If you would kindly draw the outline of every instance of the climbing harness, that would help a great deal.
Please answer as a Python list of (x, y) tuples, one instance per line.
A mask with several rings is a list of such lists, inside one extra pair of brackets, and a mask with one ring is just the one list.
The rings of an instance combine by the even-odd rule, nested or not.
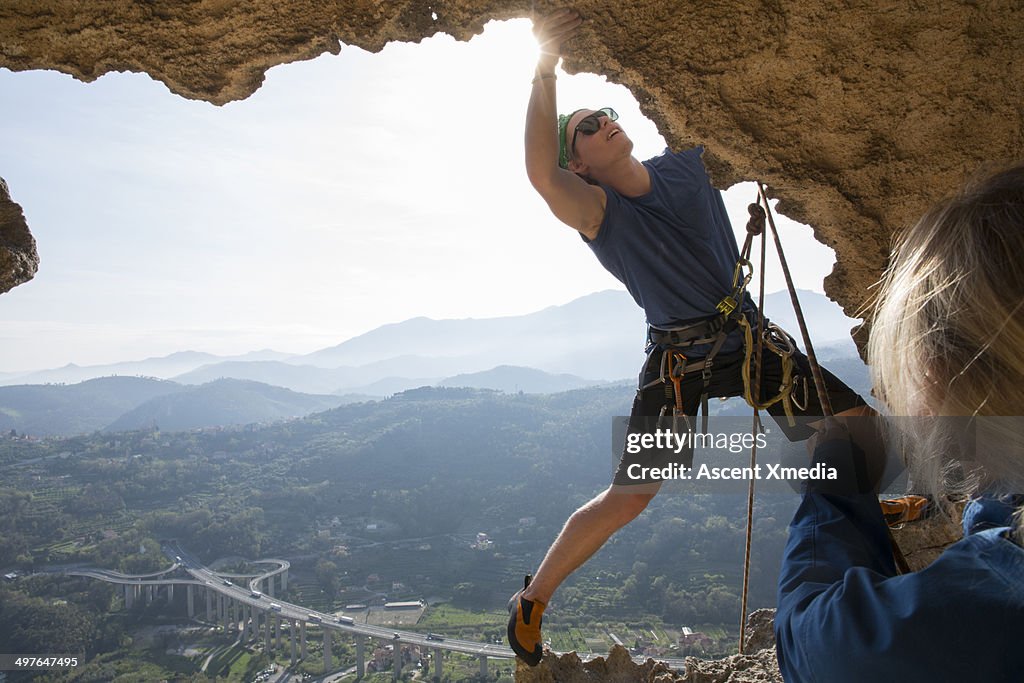
[[(661, 412), (664, 417), (670, 406), (674, 417), (685, 416), (681, 390), (683, 376), (700, 371), (702, 383), (700, 398), (701, 426), (702, 433), (707, 433), (710, 384), (715, 361), (729, 334), (742, 327), (744, 336), (744, 355), (742, 373), (745, 400), (753, 407), (762, 410), (782, 400), (790, 426), (794, 425), (792, 392), (798, 378), (794, 378), (792, 356), (796, 347), (791, 337), (775, 324), (764, 325), (763, 316), (760, 312), (756, 325), (752, 325), (742, 307), (747, 287), (753, 276), (753, 268), (749, 259), (753, 238), (764, 233), (765, 212), (758, 204), (751, 204), (748, 209), (747, 235), (734, 271), (730, 293), (721, 299), (716, 307), (718, 315), (673, 328), (649, 327), (649, 342), (664, 348), (658, 377), (641, 388), (647, 389), (658, 384), (665, 384), (666, 403)], [(760, 399), (760, 389), (751, 392), (751, 369), (754, 329), (762, 331), (758, 340), (758, 349), (762, 343), (781, 358), (783, 375), (777, 394), (765, 400)], [(683, 352), (690, 347), (710, 345), (710, 349), (701, 357), (689, 360)]]
[[(729, 335), (740, 324), (731, 316), (717, 316), (688, 325), (669, 329), (649, 327), (649, 339), (651, 343), (665, 348), (661, 358), (661, 364), (658, 377), (640, 388), (645, 389), (664, 383), (667, 401), (672, 396), (672, 417), (684, 417), (682, 382), (685, 374), (700, 371), (703, 385), (701, 394), (702, 432), (707, 432), (709, 390), (714, 361)], [(686, 349), (710, 344), (710, 349), (704, 356), (691, 360), (683, 353)], [(662, 416), (667, 412), (668, 406), (667, 402), (662, 411)]]

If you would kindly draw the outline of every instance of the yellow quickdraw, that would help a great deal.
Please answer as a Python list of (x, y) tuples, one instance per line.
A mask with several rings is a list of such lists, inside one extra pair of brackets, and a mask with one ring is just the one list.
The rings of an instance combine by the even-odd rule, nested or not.
[[(731, 295), (727, 295), (717, 304), (716, 308), (719, 312), (728, 317), (734, 312), (742, 299), (747, 286), (752, 278), (753, 272), (752, 264), (745, 258), (741, 258), (737, 263), (734, 272), (732, 284), (733, 290)], [(744, 266), (748, 269), (746, 274), (741, 278), (742, 273)]]

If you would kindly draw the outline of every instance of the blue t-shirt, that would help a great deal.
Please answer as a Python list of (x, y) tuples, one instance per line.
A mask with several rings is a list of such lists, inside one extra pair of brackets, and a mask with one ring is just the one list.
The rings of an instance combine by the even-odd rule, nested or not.
[(681, 152), (665, 151), (662, 155), (643, 162), (650, 175), (651, 191), (639, 197), (625, 197), (609, 187), (602, 185), (607, 197), (605, 212), (597, 237), (588, 244), (604, 267), (623, 283), (638, 305), (644, 309), (648, 322), (655, 327), (667, 328), (716, 315), (716, 305), (732, 291), (732, 278), (739, 256), (737, 244), (720, 192), (711, 185), (701, 158), (703, 147), (697, 147)]
[[(875, 494), (825, 492), (813, 489), (806, 493), (792, 523), (779, 580), (778, 608), (775, 620), (778, 663), (787, 683), (861, 683), (865, 681), (951, 681), (1024, 682), (1024, 653), (1016, 646), (1024, 632), (1024, 550), (1010, 539), (1013, 507), (1003, 500), (984, 497), (971, 501), (964, 513), (965, 538), (946, 549), (929, 567), (897, 577), (884, 521)], [(856, 478), (849, 442), (831, 441), (817, 447), (814, 460), (838, 468), (840, 480)]]

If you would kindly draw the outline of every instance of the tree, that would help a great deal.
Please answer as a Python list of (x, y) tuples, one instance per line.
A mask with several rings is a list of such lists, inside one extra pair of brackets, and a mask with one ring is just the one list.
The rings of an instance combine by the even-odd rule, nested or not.
[(333, 598), (337, 594), (338, 586), (337, 565), (329, 560), (322, 558), (315, 565), (315, 573), (318, 582), (324, 591)]

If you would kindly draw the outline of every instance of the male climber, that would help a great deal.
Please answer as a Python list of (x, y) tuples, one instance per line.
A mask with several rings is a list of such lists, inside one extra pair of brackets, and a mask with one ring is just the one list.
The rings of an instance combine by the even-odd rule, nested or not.
[[(561, 9), (535, 22), (534, 31), (541, 48), (526, 117), (525, 158), (529, 181), (559, 220), (577, 230), (605, 268), (618, 278), (645, 312), (649, 327), (648, 358), (643, 367), (629, 427), (632, 432), (641, 418), (671, 413), (693, 415), (708, 396), (742, 396), (743, 337), (733, 319), (727, 321), (717, 306), (733, 289), (733, 274), (740, 255), (720, 193), (711, 185), (701, 159), (702, 148), (669, 152), (642, 163), (632, 156), (633, 145), (611, 109), (584, 109), (558, 117), (554, 71), (563, 43), (575, 33), (582, 20), (574, 10)], [(659, 490), (659, 481), (635, 481), (625, 475), (625, 458), (614, 475), (612, 485), (572, 514), (535, 573), (509, 603), (508, 637), (513, 650), (532, 667), (542, 658), (541, 616), (555, 589), (605, 543), (610, 536), (641, 513)], [(828, 372), (824, 373), (835, 413), (865, 405), (861, 398)], [(768, 353), (762, 367), (765, 390), (785, 382), (779, 357)], [(821, 406), (812, 387), (804, 390), (802, 415), (821, 415)], [(756, 321), (756, 307), (743, 295), (735, 313)], [(803, 378), (811, 377), (806, 358), (797, 350), (792, 359)], [(808, 437), (811, 431), (802, 434), (780, 423), (790, 439)], [(777, 418), (783, 410), (779, 402), (768, 411)]]

